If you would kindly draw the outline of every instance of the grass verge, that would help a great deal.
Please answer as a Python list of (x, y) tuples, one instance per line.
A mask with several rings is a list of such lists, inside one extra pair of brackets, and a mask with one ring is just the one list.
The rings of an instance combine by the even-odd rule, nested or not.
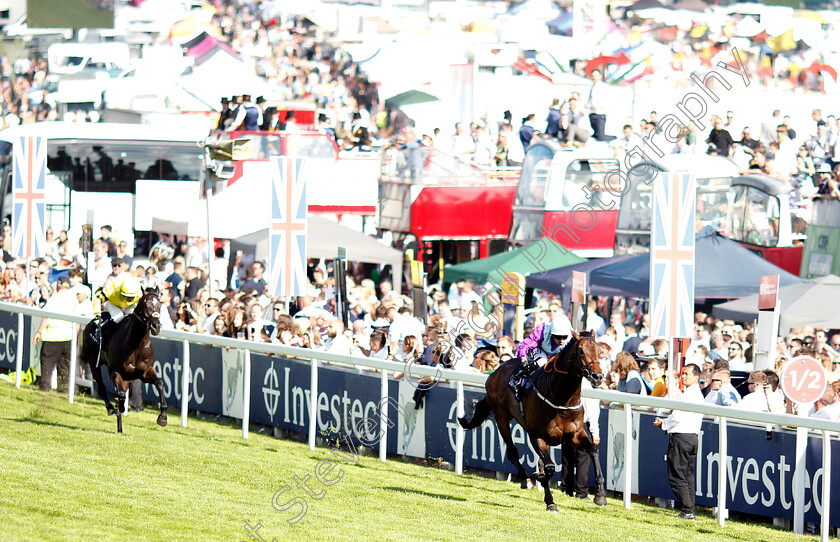
[[(305, 444), (254, 433), (242, 440), (239, 427), (190, 418), (188, 428), (180, 428), (178, 412), (170, 412), (170, 427), (158, 428), (154, 408), (125, 416), (125, 434), (116, 434), (116, 418), (106, 416), (103, 403), (82, 396), (71, 406), (64, 395), (0, 385), (0, 475), (2, 479), (2, 540), (130, 540), (229, 541), (250, 540), (243, 526), (261, 524), (260, 536), (267, 540), (490, 540), (548, 539), (570, 541), (655, 541), (708, 542), (714, 540), (789, 542), (807, 539), (767, 525), (730, 521), (722, 530), (710, 514), (699, 514), (696, 523), (677, 520), (676, 512), (636, 503), (627, 511), (613, 498), (604, 509), (554, 493), (560, 514), (545, 513), (541, 492), (519, 490), (518, 485), (469, 474), (459, 475), (394, 459), (382, 464), (376, 457), (362, 455), (356, 463), (334, 455), (328, 446), (311, 451)], [(272, 507), (272, 496), (287, 484), (290, 488), (275, 499), (279, 506), (297, 497), (307, 502), (306, 512), (294, 526), (285, 521), (303, 510), (299, 503), (282, 512)], [(325, 480), (340, 478), (328, 487), (317, 481), (315, 471), (322, 459), (336, 460), (331, 472), (320, 471)], [(313, 497), (296, 484), (307, 476)]]

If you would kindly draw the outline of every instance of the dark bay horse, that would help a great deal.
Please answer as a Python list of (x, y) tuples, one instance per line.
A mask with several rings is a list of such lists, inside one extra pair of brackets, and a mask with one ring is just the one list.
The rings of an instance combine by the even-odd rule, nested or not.
[[(162, 327), (159, 321), (161, 306), (159, 287), (145, 289), (133, 312), (116, 324), (112, 324), (103, 331), (101, 353), (98, 344), (92, 339), (92, 333), (96, 326), (95, 321), (91, 321), (86, 327), (83, 336), (82, 359), (89, 362), (100, 396), (104, 401), (109, 415), (117, 414), (117, 431), (122, 433), (122, 413), (130, 380), (140, 379), (144, 383), (153, 384), (160, 395), (161, 412), (157, 419), (157, 424), (163, 427), (167, 425), (167, 408), (162, 381), (158, 376), (153, 366), (154, 356), (150, 334), (157, 335)], [(102, 368), (107, 368), (109, 377), (117, 389), (117, 407), (115, 410), (109, 399), (102, 373)]]
[(595, 388), (600, 385), (601, 377), (597, 345), (590, 333), (573, 333), (569, 343), (564, 349), (531, 375), (532, 387), (522, 393), (522, 409), (508, 385), (511, 374), (520, 366), (520, 360), (514, 359), (507, 361), (489, 376), (485, 384), (486, 396), (476, 404), (471, 419), (459, 418), (459, 422), (464, 429), (473, 429), (481, 425), (492, 412), (495, 417), (499, 432), (507, 447), (507, 458), (516, 466), (523, 488), (527, 488), (528, 478), (512, 438), (510, 423), (513, 418), (524, 428), (539, 459), (535, 478), (544, 486), (546, 509), (553, 512), (558, 511), (549, 488), (549, 482), (555, 473), (555, 465), (550, 457), (549, 448), (561, 444), (577, 446), (586, 436), (584, 429), (584, 412), (581, 400), (581, 378), (588, 378)]

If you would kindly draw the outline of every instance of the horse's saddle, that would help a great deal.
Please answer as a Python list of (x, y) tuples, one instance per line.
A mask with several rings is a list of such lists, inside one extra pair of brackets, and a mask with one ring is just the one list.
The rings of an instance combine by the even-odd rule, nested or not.
[(515, 394), (519, 394), (533, 387), (533, 383), (529, 376), (530, 373), (526, 370), (524, 362), (511, 374), (508, 385)]

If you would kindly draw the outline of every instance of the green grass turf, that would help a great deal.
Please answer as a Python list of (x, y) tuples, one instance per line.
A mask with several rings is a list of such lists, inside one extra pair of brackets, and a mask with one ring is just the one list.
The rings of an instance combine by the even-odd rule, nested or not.
[[(125, 434), (116, 434), (116, 418), (107, 416), (103, 404), (82, 395), (73, 406), (55, 392), (44, 394), (29, 386), (20, 390), (0, 381), (0, 541), (64, 540), (235, 541), (248, 540), (243, 524), (261, 522), (264, 540), (493, 540), (632, 541), (794, 541), (806, 538), (765, 525), (731, 521), (722, 530), (708, 512), (692, 523), (678, 520), (675, 511), (635, 503), (629, 512), (614, 498), (605, 509), (554, 493), (560, 514), (545, 513), (541, 492), (519, 490), (518, 485), (476, 475), (458, 476), (447, 470), (362, 455), (357, 465), (338, 458), (344, 477), (319, 500), (308, 498), (308, 513), (293, 527), (284, 522), (293, 512), (280, 513), (270, 506), (273, 493), (288, 483), (293, 489), (282, 497), (302, 496), (292, 477), (312, 474), (318, 461), (334, 457), (329, 446), (310, 451), (305, 444), (254, 433), (245, 441), (239, 427), (190, 418), (188, 428), (181, 428), (179, 412), (169, 412), (170, 427), (157, 427), (154, 408), (124, 417)], [(312, 477), (312, 488), (325, 488)]]
[(113, 12), (99, 8), (88, 0), (27, 0), (27, 21), (29, 28), (43, 27), (48, 28), (114, 28), (114, 17)]

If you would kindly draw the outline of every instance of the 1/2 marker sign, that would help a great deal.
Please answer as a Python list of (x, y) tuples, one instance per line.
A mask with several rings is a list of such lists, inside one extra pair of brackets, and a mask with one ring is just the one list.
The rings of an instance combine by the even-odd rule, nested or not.
[(807, 356), (797, 356), (784, 366), (780, 376), (781, 384), (784, 394), (792, 401), (799, 403), (809, 403), (819, 400), (826, 388), (826, 375), (823, 366), (814, 358)]

